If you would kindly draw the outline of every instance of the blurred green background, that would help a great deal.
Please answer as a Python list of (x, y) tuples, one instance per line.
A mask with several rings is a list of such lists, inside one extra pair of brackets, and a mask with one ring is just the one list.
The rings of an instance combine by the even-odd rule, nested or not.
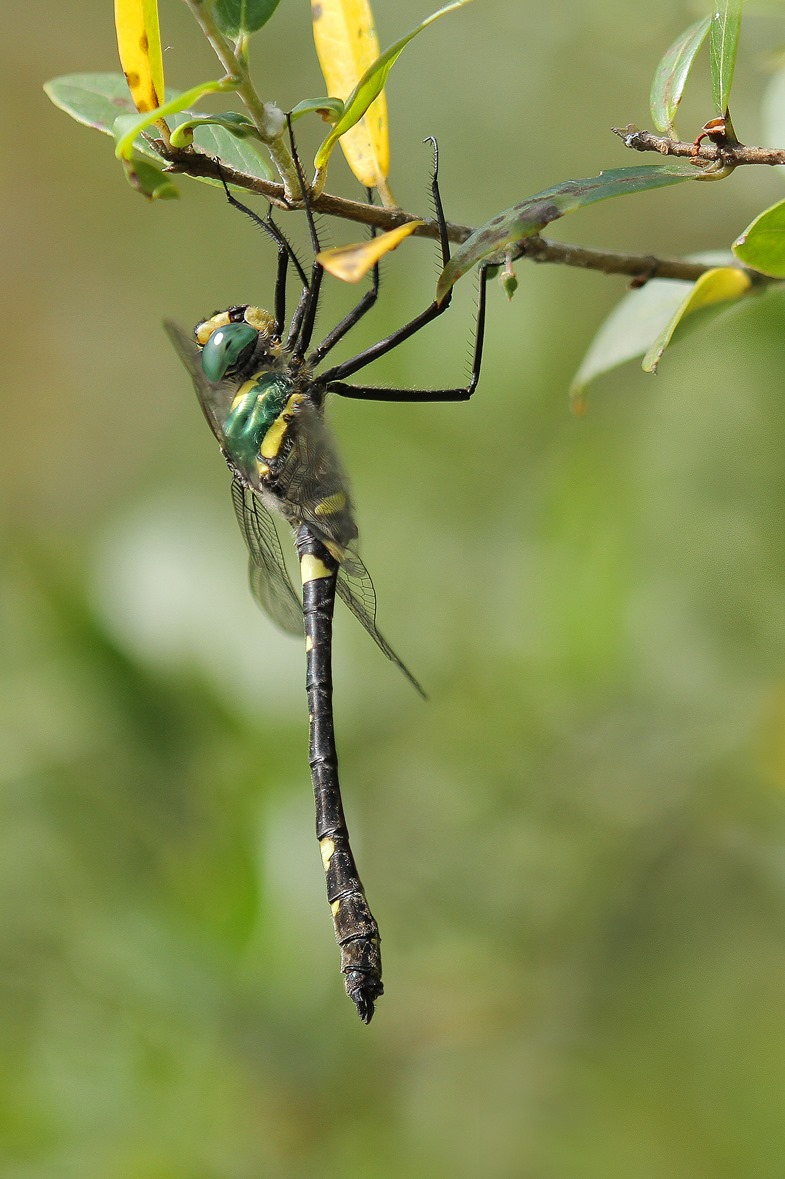
[[(47, 102), (40, 83), (58, 74), (117, 68), (109, 2), (9, 8), (2, 52), (3, 484), (0, 638), (0, 1170), (5, 1179), (248, 1179), (271, 1176), (705, 1179), (780, 1176), (785, 1168), (785, 435), (782, 412), (784, 300), (774, 293), (667, 354), (656, 382), (631, 365), (597, 385), (584, 418), (570, 416), (565, 389), (593, 333), (624, 289), (619, 279), (523, 264), (511, 306), (493, 286), (484, 378), (472, 402), (451, 407), (334, 403), (330, 411), (358, 501), (363, 554), (376, 579), (382, 629), (431, 694), (424, 705), (343, 611), (337, 625), (336, 707), (343, 785), (360, 868), (383, 933), (386, 992), (371, 1028), (362, 1027), (343, 992), (313, 829), (302, 652), (252, 606), (223, 462), (160, 324), (166, 314), (189, 324), (230, 301), (270, 301), (273, 251), (213, 190), (183, 179), (181, 201), (150, 206), (128, 189), (107, 140), (76, 125)], [(439, 136), (447, 216), (472, 224), (560, 179), (633, 163), (609, 126), (647, 120), (648, 83), (661, 52), (703, 6), (480, 0), (422, 34), (392, 72), (393, 190), (404, 207), (428, 213), (428, 133)], [(742, 169), (726, 184), (683, 186), (597, 206), (553, 229), (561, 239), (668, 255), (727, 245), (783, 187), (775, 171)], [(286, 0), (254, 45), (259, 90), (285, 107), (322, 92), (305, 1)], [(409, 385), (461, 382), (469, 353), (474, 293), (466, 281), (448, 317), (376, 366), (376, 380)], [(377, 339), (428, 302), (438, 267), (432, 244), (410, 240), (385, 264), (383, 298), (354, 341)], [(733, 119), (743, 140), (761, 141), (760, 100), (783, 25), (757, 15), (745, 25)], [(187, 10), (171, 1), (162, 10), (168, 80), (181, 88), (217, 74)], [(380, 39), (386, 45), (428, 13), (419, 0), (375, 0)], [(705, 61), (679, 125), (690, 137), (711, 113)], [(326, 329), (351, 297), (331, 280), (321, 322)], [(331, 171), (331, 189), (357, 193), (341, 160)], [(328, 242), (354, 234), (322, 223)]]

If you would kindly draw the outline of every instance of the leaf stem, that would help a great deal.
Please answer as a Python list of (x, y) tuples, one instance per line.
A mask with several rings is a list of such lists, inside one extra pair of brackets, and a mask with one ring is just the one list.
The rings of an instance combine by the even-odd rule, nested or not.
[(263, 102), (257, 93), (251, 80), (247, 62), (246, 46), (241, 42), (238, 52), (221, 32), (213, 18), (208, 5), (202, 0), (184, 0), (227, 74), (236, 80), (236, 91), (258, 131), (261, 140), (267, 146), (274, 164), (282, 179), (287, 200), (296, 199), (300, 189), (294, 162), (283, 132), (286, 126), (284, 114), (273, 104)]

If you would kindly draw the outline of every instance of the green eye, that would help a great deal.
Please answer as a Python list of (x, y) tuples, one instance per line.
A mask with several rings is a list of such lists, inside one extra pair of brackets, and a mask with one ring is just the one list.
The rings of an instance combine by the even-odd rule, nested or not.
[(204, 346), (202, 352), (202, 367), (206, 377), (213, 382), (221, 380), (231, 369), (237, 367), (243, 356), (258, 339), (258, 331), (245, 322), (227, 325), (214, 331)]

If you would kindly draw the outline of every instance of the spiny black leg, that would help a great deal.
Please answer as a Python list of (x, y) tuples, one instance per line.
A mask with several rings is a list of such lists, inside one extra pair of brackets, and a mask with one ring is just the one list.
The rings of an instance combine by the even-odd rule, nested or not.
[(283, 249), (293, 264), (303, 284), (307, 286), (308, 281), (302, 266), (293, 248), (281, 230), (272, 220), (272, 212), (271, 208), (267, 219), (263, 219), (252, 209), (238, 200), (232, 193), (219, 165), (219, 175), (223, 185), (227, 199), (232, 206), (247, 216), (273, 240), (278, 248), (279, 253)]
[(333, 367), (320, 376), (329, 383), (352, 375), (395, 348), (420, 330), (447, 309), (447, 302), (440, 306), (434, 301), (426, 310), (389, 336), (350, 359)]
[[(275, 288), (275, 319), (274, 334), (276, 339), (280, 340), (283, 331), (286, 318), (286, 288), (288, 269), (289, 253), (285, 247), (279, 245), (278, 250), (277, 268)], [(268, 221), (272, 227), (272, 210), (270, 209), (268, 216)]]
[[(290, 330), (289, 341), (292, 345), (292, 355), (295, 360), (301, 360), (309, 346), (314, 326), (323, 271), (322, 265), (315, 260), (312, 267), (308, 295), (302, 300), (304, 307), (300, 317), (296, 313), (293, 320), (292, 329), (297, 321), (297, 331)], [(314, 256), (319, 255), (320, 245), (313, 217), (307, 183), (297, 151), (292, 131), (291, 116), (287, 116), (292, 154), (301, 188)]]
[[(340, 339), (357, 323), (376, 302), (379, 290), (379, 266), (378, 261), (374, 266), (372, 272), (372, 285), (370, 290), (366, 292), (355, 307), (330, 331), (317, 348), (312, 351), (308, 358), (308, 364), (313, 367), (319, 364)], [(366, 188), (368, 203), (373, 205), (373, 189)], [(374, 238), (377, 233), (376, 226), (370, 226), (370, 237)]]
[(471, 378), (468, 386), (449, 389), (434, 390), (426, 389), (401, 389), (389, 387), (356, 386), (337, 381), (330, 381), (326, 391), (349, 398), (356, 399), (395, 402), (450, 402), (468, 400), (476, 389), (480, 376), (483, 352), (486, 306), (486, 296), (489, 268), (482, 267), (480, 273), (480, 285)]
[(224, 179), (224, 186), (227, 197), (231, 205), (247, 215), (270, 236), (277, 246), (277, 270), (275, 288), (275, 318), (274, 333), (276, 338), (280, 340), (286, 317), (286, 287), (289, 258), (293, 252), (287, 243), (279, 233), (271, 218), (271, 209), (266, 222), (252, 210), (234, 198), (230, 192)]
[(309, 365), (314, 366), (321, 362), (329, 352), (359, 321), (376, 302), (379, 290), (379, 268), (377, 263), (374, 267), (372, 273), (372, 288), (366, 292), (357, 304), (324, 339), (316, 349), (309, 355), (308, 360)]
[(311, 290), (310, 286), (304, 286), (301, 293), (298, 303), (292, 318), (287, 339), (286, 346), (287, 352), (292, 352), (299, 333), (304, 314), (310, 298)]
[(434, 136), (429, 136), (423, 141), (431, 143), (433, 150), (433, 163), (431, 183), (431, 188), (438, 226), (443, 267), (450, 261), (450, 251), (449, 240), (438, 181), (438, 145)]
[[(364, 351), (321, 374), (321, 378), (325, 383), (330, 384), (352, 375), (396, 347), (446, 311), (451, 301), (451, 290), (440, 305), (435, 301), (422, 312), (389, 336)], [(448, 234), (444, 217), (438, 182), (438, 152), (435, 140), (431, 137), (434, 150), (434, 161), (431, 185), (439, 230), (442, 258), (445, 266), (450, 257)]]

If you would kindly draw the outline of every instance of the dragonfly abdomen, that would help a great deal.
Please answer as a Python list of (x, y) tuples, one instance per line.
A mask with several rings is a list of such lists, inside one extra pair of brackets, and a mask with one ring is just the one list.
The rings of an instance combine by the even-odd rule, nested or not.
[(378, 927), (367, 902), (351, 848), (341, 798), (333, 723), (331, 658), (332, 620), (339, 563), (306, 524), (297, 529), (296, 541), (301, 567), (307, 659), (307, 689), (310, 721), (309, 738), (309, 756), (316, 808), (316, 831), (325, 872), (328, 895), (347, 993), (355, 1004), (361, 1019), (367, 1023), (372, 1018), (375, 1000), (382, 994), (380, 939)]

